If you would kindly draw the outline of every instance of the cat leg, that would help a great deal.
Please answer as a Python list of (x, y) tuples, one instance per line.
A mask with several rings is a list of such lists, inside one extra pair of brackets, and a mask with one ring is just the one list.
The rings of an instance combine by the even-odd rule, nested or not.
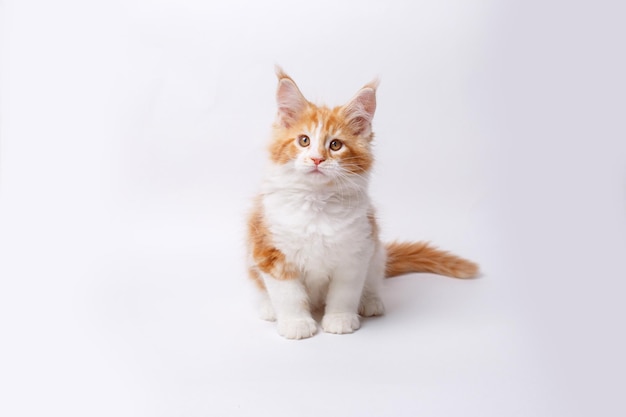
[(365, 283), (360, 301), (359, 310), (359, 314), (364, 317), (377, 316), (384, 314), (384, 305), (380, 296), (380, 289), (384, 280), (386, 256), (383, 246), (379, 243), (371, 259)]
[(258, 304), (259, 308), (258, 312), (261, 319), (268, 321), (276, 321), (276, 316), (273, 307), (266, 288), (263, 282), (263, 279), (260, 273), (253, 264), (251, 261), (248, 269), (249, 275), (251, 279), (256, 285), (258, 292), (259, 299), (258, 300)]
[(359, 317), (357, 313), (365, 279), (366, 271), (363, 266), (351, 265), (347, 265), (336, 270), (332, 276), (329, 286), (327, 295), (325, 312), (322, 322), (322, 327), (326, 332), (340, 334), (351, 333), (360, 328)]
[(262, 274), (264, 282), (276, 316), (278, 331), (281, 336), (290, 339), (299, 339), (311, 337), (317, 331), (317, 324), (313, 319), (310, 312), (308, 299), (305, 287), (302, 281), (298, 278), (290, 279), (276, 279), (267, 274)]
[(259, 310), (259, 316), (262, 320), (271, 321), (276, 321), (276, 315), (268, 293), (265, 289), (260, 291)]
[(306, 290), (309, 298), (310, 308), (312, 313), (323, 313), (323, 309), (329, 284), (329, 277), (325, 274), (318, 274), (314, 272), (307, 272), (304, 279)]

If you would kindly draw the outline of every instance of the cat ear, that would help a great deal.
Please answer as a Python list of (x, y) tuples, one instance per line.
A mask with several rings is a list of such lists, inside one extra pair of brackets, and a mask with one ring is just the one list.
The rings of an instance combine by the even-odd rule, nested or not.
[(302, 94), (295, 83), (280, 67), (276, 66), (276, 74), (279, 80), (276, 96), (278, 109), (277, 119), (278, 123), (285, 127), (291, 127), (297, 120), (302, 111), (306, 108), (308, 102)]
[(357, 93), (347, 104), (343, 106), (343, 113), (348, 123), (349, 127), (355, 135), (368, 135), (371, 131), (371, 124), (376, 108), (376, 89), (380, 81), (375, 80), (360, 89)]

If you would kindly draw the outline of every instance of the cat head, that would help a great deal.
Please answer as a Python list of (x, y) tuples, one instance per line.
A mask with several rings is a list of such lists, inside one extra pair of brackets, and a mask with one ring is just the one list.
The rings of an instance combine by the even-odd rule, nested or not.
[(373, 137), (371, 125), (376, 106), (376, 96), (377, 80), (361, 88), (347, 104), (331, 108), (316, 105), (308, 101), (300, 91), (293, 79), (277, 67), (278, 85), (276, 96), (278, 109), (277, 115), (273, 128), (273, 136), (270, 145), (270, 157), (273, 163), (282, 166), (303, 181), (321, 184), (366, 177), (373, 163), (371, 144)]

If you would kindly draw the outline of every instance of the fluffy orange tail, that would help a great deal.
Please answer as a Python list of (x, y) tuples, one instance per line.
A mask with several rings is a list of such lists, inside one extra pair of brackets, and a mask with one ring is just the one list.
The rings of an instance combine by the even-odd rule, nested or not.
[(386, 244), (387, 258), (385, 276), (388, 278), (408, 273), (417, 272), (428, 272), (458, 278), (471, 278), (477, 275), (479, 268), (477, 264), (447, 252), (432, 247), (425, 242), (393, 242)]

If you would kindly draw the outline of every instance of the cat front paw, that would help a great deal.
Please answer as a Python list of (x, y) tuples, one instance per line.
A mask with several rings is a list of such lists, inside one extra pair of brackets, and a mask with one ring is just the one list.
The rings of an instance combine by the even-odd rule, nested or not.
[(360, 328), (360, 322), (357, 314), (349, 313), (329, 313), (324, 316), (322, 320), (322, 327), (325, 332), (329, 333), (340, 334), (351, 333)]
[(313, 336), (317, 330), (317, 323), (311, 318), (301, 318), (299, 319), (283, 319), (278, 321), (278, 333), (282, 336), (288, 339), (301, 339)]

